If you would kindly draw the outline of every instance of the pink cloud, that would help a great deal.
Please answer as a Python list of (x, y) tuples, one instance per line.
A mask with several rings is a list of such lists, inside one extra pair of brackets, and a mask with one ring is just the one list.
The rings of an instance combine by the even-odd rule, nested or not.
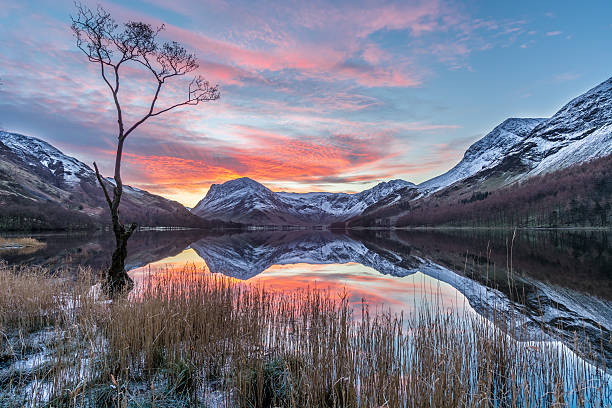
[[(287, 19), (295, 24), (315, 30), (317, 35), (324, 35), (327, 41), (309, 41), (291, 34), (271, 16), (262, 27), (262, 19), (257, 16), (249, 16), (242, 32), (236, 34), (248, 42), (215, 38), (203, 33), (167, 24), (167, 36), (184, 43), (195, 49), (208, 61), (223, 65), (225, 69), (218, 74), (212, 71), (211, 75), (237, 84), (247, 71), (256, 76), (265, 71), (278, 72), (289, 69), (297, 71), (302, 78), (314, 78), (318, 80), (333, 81), (341, 80), (354, 81), (363, 86), (415, 86), (421, 82), (421, 76), (404, 61), (389, 68), (380, 63), (381, 51), (376, 52), (373, 44), (366, 44), (365, 62), (371, 65), (357, 70), (346, 62), (352, 53), (362, 48), (358, 40), (380, 29), (410, 29), (414, 35), (437, 28), (436, 18), (440, 11), (437, 4), (428, 2), (420, 5), (408, 6), (389, 5), (370, 8), (366, 14), (360, 7), (327, 7), (324, 14), (319, 8), (300, 7), (296, 10), (287, 10)], [(174, 11), (185, 13), (190, 9), (178, 4)], [(250, 29), (248, 19), (256, 22), (260, 31)], [(248, 43), (263, 38), (267, 39), (259, 47)], [(237, 5), (230, 13), (244, 14)], [(227, 66), (237, 68), (235, 72), (228, 71)], [(261, 29), (271, 35), (261, 36)], [(129, 16), (129, 10), (122, 13)], [(317, 22), (311, 20), (322, 18)], [(331, 71), (337, 75), (329, 75)]]
[[(286, 182), (307, 190), (336, 182), (345, 184), (337, 189), (349, 188), (349, 184), (422, 172), (443, 164), (434, 159), (410, 162), (404, 154), (409, 148), (412, 137), (458, 127), (454, 125), (414, 121), (403, 111), (390, 116), (394, 110), (406, 109), (394, 102), (404, 90), (378, 91), (374, 87), (410, 88), (422, 85), (432, 74), (426, 61), (464, 68), (471, 52), (486, 48), (474, 31), (495, 30), (500, 36), (520, 33), (518, 22), (499, 23), (486, 20), (470, 20), (448, 3), (435, 1), (407, 2), (400, 4), (367, 3), (323, 4), (278, 2), (264, 11), (250, 3), (148, 0), (160, 7), (182, 15), (167, 25), (162, 37), (183, 43), (200, 58), (200, 73), (222, 86), (222, 99), (203, 108), (187, 109), (149, 121), (128, 139), (126, 178), (159, 193), (166, 191), (201, 191), (211, 183), (245, 175), (281, 185)], [(92, 157), (112, 157), (116, 120), (111, 98), (94, 64), (89, 64), (75, 47), (66, 19), (35, 15), (26, 17), (12, 30), (0, 56), (6, 93), (13, 104), (61, 118), (82, 127), (70, 149), (79, 150), (89, 163)], [(140, 117), (152, 95), (151, 84), (138, 66), (124, 66), (121, 74), (125, 75), (121, 96), (129, 123)], [(134, 19), (161, 25), (163, 19), (143, 14), (144, 7), (133, 8), (115, 3), (104, 4), (119, 22)], [(184, 82), (172, 82), (163, 91), (158, 105), (164, 106), (185, 96)], [(379, 39), (390, 32), (405, 40), (400, 52)], [(52, 137), (57, 130), (51, 128), (47, 134)]]

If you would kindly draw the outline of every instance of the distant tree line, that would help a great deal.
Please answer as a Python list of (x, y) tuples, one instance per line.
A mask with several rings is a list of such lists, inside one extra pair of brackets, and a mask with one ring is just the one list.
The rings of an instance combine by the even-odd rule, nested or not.
[(533, 177), (524, 182), (493, 192), (475, 192), (470, 199), (456, 203), (448, 202), (437, 206), (433, 203), (428, 203), (411, 211), (397, 222), (398, 226), (430, 225), (477, 226), (557, 227), (607, 227), (612, 225), (612, 155), (603, 158), (548, 174)]
[(92, 229), (96, 227), (96, 221), (85, 214), (69, 210), (53, 202), (37, 202), (27, 199), (22, 199), (15, 196), (5, 196), (0, 199), (0, 231), (29, 231), (52, 230), (71, 230)]
[[(96, 215), (87, 215), (87, 210), (99, 212), (99, 208), (89, 206), (90, 203), (86, 200), (81, 203), (77, 200), (72, 204), (65, 203), (61, 204), (50, 201), (36, 201), (14, 195), (0, 195), (0, 231), (33, 231), (56, 230), (82, 230), (107, 228), (110, 222), (110, 214), (106, 212)], [(167, 227), (186, 227), (211, 229), (232, 228), (241, 228), (239, 224), (203, 219), (186, 211), (181, 211), (179, 205), (174, 206), (168, 203), (165, 207), (161, 201), (154, 207), (125, 201), (122, 212), (142, 226)]]

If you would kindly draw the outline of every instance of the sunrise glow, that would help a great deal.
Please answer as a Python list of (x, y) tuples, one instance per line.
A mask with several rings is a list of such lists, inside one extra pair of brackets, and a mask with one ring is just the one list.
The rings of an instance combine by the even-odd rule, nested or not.
[[(573, 11), (572, 6), (551, 11), (545, 3), (529, 4), (529, 8), (491, 3), (442, 1), (302, 3), (290, 5), (282, 1), (259, 8), (250, 2), (201, 1), (104, 1), (100, 3), (120, 21), (139, 20), (166, 27), (161, 37), (181, 42), (201, 59), (198, 72), (221, 87), (220, 101), (153, 120), (129, 138), (125, 148), (124, 178), (127, 183), (192, 206), (208, 191), (210, 184), (248, 175), (274, 190), (356, 192), (395, 177), (418, 183), (447, 170), (460, 160), (465, 148), (508, 116), (549, 116), (566, 100), (609, 76), (611, 53), (598, 52), (599, 61), (585, 64), (581, 57), (591, 50), (606, 50), (612, 29), (609, 22), (609, 3)], [(110, 94), (99, 77), (96, 65), (87, 64), (75, 46), (68, 24), (73, 5), (72, 1), (26, 1), (5, 3), (0, 11), (0, 74), (3, 84), (0, 90), (0, 124), (5, 128), (43, 139), (90, 165), (96, 159), (104, 174), (112, 174), (116, 119)], [(137, 66), (125, 66), (122, 94), (130, 107), (128, 119), (133, 121), (142, 113), (153, 89), (144, 72)], [(162, 103), (178, 95), (182, 89), (179, 85), (164, 90)]]

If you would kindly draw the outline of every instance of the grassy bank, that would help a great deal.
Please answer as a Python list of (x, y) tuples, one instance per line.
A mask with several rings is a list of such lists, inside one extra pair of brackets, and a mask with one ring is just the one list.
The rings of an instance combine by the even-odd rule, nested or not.
[(26, 237), (6, 238), (0, 237), (0, 250), (24, 249), (25, 248), (40, 248), (46, 246), (45, 243), (33, 238)]
[[(189, 268), (175, 274), (160, 272), (145, 279), (130, 297), (111, 303), (95, 297), (92, 274), (84, 270), (77, 280), (49, 276), (41, 270), (0, 267), (0, 387), (0, 406), (148, 407), (183, 406), (224, 407), (489, 407), (607, 406), (612, 400), (609, 378), (558, 344), (538, 341), (518, 343), (496, 327), (473, 313), (461, 314), (441, 310), (434, 313), (428, 308), (413, 316), (397, 316), (386, 313), (370, 313), (366, 306), (354, 313), (346, 295), (308, 289), (290, 293), (270, 292)], [(597, 350), (583, 349), (591, 361), (597, 361)]]

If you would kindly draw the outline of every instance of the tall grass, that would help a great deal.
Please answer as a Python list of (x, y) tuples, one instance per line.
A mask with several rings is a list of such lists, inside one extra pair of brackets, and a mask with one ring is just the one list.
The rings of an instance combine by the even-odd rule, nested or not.
[(530, 342), (518, 342), (504, 333), (504, 321), (498, 320), (495, 325), (474, 314), (424, 308), (413, 315), (395, 315), (383, 312), (370, 313), (366, 305), (354, 312), (347, 295), (311, 289), (288, 293), (271, 292), (191, 268), (178, 272), (162, 271), (147, 277), (129, 297), (111, 303), (96, 300), (91, 291), (91, 274), (81, 273), (78, 280), (49, 277), (40, 271), (16, 270), (0, 265), (0, 401), (0, 406), (138, 407), (189, 406), (250, 407), (508, 407), (605, 406), (612, 401), (612, 388), (604, 368), (595, 368), (560, 345), (537, 338)]

